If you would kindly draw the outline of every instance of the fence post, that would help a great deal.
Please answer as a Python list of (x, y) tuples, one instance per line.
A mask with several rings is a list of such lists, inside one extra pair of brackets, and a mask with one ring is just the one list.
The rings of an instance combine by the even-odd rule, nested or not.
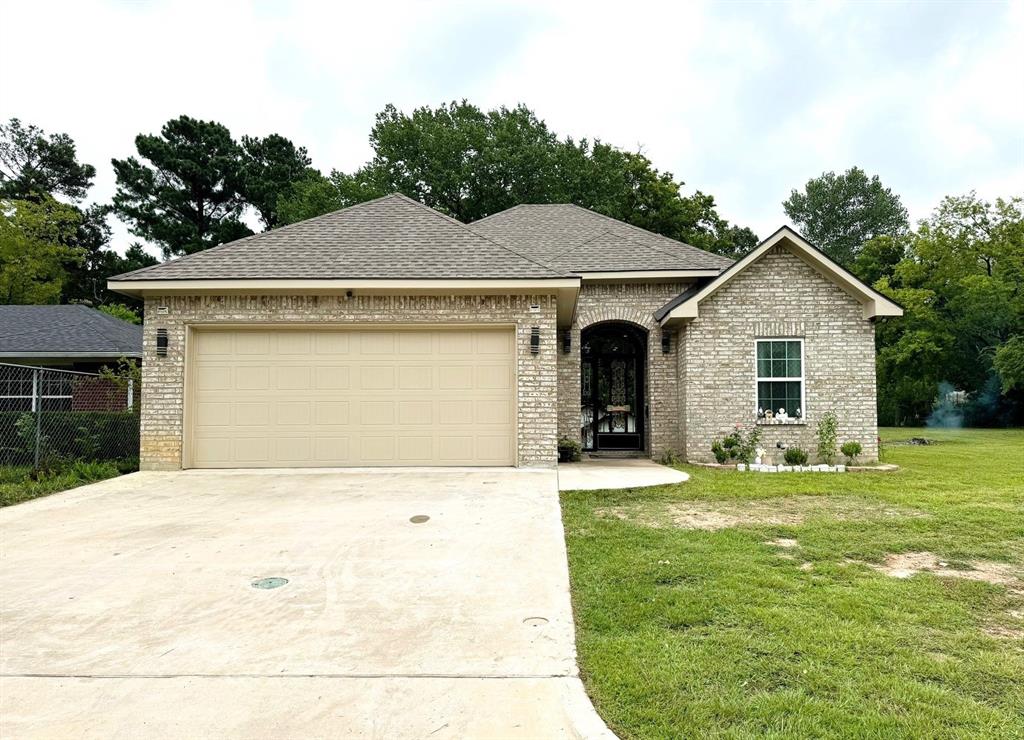
[(34, 463), (34, 467), (37, 471), (39, 467), (40, 457), (41, 419), (42, 407), (41, 399), (39, 369), (33, 370), (33, 408), (36, 413), (35, 446)]

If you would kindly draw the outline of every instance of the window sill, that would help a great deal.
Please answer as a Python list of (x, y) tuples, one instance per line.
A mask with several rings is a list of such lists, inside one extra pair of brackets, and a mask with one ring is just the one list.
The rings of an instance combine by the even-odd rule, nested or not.
[(797, 420), (778, 421), (774, 420), (755, 420), (755, 426), (807, 426), (807, 421), (803, 419)]

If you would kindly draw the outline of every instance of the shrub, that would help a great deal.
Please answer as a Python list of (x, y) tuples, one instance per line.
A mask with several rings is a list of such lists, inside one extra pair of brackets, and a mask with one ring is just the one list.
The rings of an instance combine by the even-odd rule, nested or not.
[(559, 461), (564, 462), (578, 462), (581, 458), (582, 446), (579, 441), (566, 437), (562, 437), (558, 442)]
[(847, 441), (841, 446), (840, 450), (847, 459), (847, 465), (853, 465), (855, 458), (862, 452), (862, 447), (860, 443), (856, 441)]
[(836, 447), (838, 427), (838, 421), (834, 411), (828, 411), (823, 415), (819, 421), (816, 434), (817, 440), (817, 452), (819, 459), (827, 464), (831, 465), (834, 461), (836, 454)]
[(753, 460), (755, 453), (760, 441), (762, 431), (759, 426), (755, 425), (745, 435), (741, 430), (737, 430), (736, 434), (740, 441), (735, 457), (738, 461), (748, 464)]
[(761, 436), (761, 429), (756, 425), (751, 428), (749, 432), (745, 432), (737, 426), (736, 431), (720, 440), (716, 440), (711, 444), (711, 449), (718, 463), (723, 464), (733, 460), (749, 464), (753, 458)]
[(722, 443), (722, 447), (729, 453), (730, 457), (734, 457), (742, 443), (741, 435), (738, 433), (730, 434), (723, 438)]
[(784, 453), (784, 461), (789, 465), (806, 465), (808, 460), (808, 455), (805, 451), (798, 447), (788, 447)]
[[(129, 411), (111, 412), (43, 411), (39, 420), (40, 438), (40, 462), (51, 458), (107, 460), (139, 457), (139, 416)], [(29, 412), (0, 412), (0, 464), (18, 465), (33, 464), (35, 457), (36, 415)]]

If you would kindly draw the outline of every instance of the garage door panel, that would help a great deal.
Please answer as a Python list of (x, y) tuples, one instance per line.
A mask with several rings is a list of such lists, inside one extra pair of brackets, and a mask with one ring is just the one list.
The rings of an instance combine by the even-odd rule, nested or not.
[(316, 423), (319, 425), (349, 425), (349, 410), (350, 404), (346, 401), (319, 401), (315, 404), (316, 412)]
[(347, 464), (350, 460), (349, 451), (350, 441), (348, 437), (338, 437), (326, 435), (318, 435), (313, 441), (314, 459), (318, 462), (333, 465)]
[(265, 356), (269, 354), (270, 346), (270, 334), (265, 332), (244, 332), (234, 334), (234, 355), (256, 355)]
[(282, 366), (275, 367), (276, 388), (280, 390), (310, 390), (312, 386), (311, 383), (311, 368), (307, 366), (302, 367)]
[(492, 365), (488, 366), (478, 366), (475, 368), (476, 372), (476, 379), (475, 388), (483, 390), (509, 390), (512, 386), (512, 374), (511, 369), (506, 365)]
[(201, 467), (261, 467), (373, 465), (510, 465), (515, 458), (515, 342), (512, 330), (310, 328), (247, 331), (200, 328), (191, 344), (193, 389), (190, 465)]
[(340, 332), (318, 332), (314, 333), (315, 353), (319, 355), (336, 356), (347, 356), (349, 353), (349, 334)]
[(401, 436), (398, 441), (399, 460), (404, 464), (428, 464), (434, 460), (434, 441), (432, 436)]
[(420, 425), (428, 425), (434, 423), (434, 402), (430, 401), (419, 401), (407, 400), (398, 402), (398, 423), (403, 426)]
[(297, 425), (308, 427), (312, 420), (312, 402), (306, 401), (299, 401), (297, 402), (279, 402), (275, 404), (276, 416), (276, 423), (283, 425)]
[(391, 366), (373, 365), (359, 367), (359, 388), (362, 390), (393, 390), (395, 383), (395, 368)]
[(350, 367), (341, 365), (328, 365), (315, 368), (315, 387), (319, 390), (344, 390), (350, 388)]
[(261, 391), (270, 389), (270, 370), (269, 366), (239, 366), (234, 368), (233, 377), (234, 384), (232, 390), (241, 390), (246, 391), (257, 390)]
[(399, 372), (399, 379), (398, 386), (399, 390), (427, 390), (433, 388), (434, 384), (433, 375), (434, 368), (428, 366), (414, 365), (412, 366), (402, 366), (398, 368)]

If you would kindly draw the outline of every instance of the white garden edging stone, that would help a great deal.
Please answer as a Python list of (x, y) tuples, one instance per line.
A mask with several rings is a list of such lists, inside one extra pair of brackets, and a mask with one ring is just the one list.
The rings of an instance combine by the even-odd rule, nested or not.
[(737, 471), (746, 471), (764, 473), (789, 472), (796, 472), (800, 473), (813, 472), (846, 473), (846, 465), (805, 465), (801, 466), (753, 464), (747, 465), (741, 463), (736, 466)]

